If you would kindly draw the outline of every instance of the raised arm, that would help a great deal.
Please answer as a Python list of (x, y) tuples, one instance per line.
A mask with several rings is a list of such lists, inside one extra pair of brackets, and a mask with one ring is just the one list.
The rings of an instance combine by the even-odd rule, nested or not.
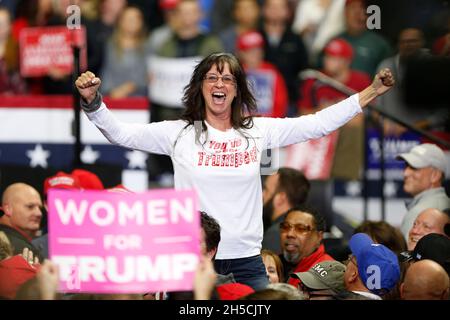
[(76, 87), (85, 103), (89, 105), (93, 102), (96, 96), (101, 83), (100, 78), (96, 77), (92, 72), (88, 71), (83, 73), (79, 76), (75, 82)]
[(122, 146), (130, 149), (134, 149), (153, 153), (170, 155), (174, 138), (181, 129), (183, 124), (181, 121), (168, 121), (156, 122), (148, 124), (136, 123), (126, 123), (119, 120), (110, 112), (102, 101), (102, 97), (98, 90), (102, 81), (91, 72), (87, 71), (79, 76), (75, 84), (81, 96), (82, 101), (81, 106), (90, 121), (100, 130), (107, 140), (116, 145)]
[(374, 78), (372, 84), (363, 90), (359, 94), (359, 103), (362, 108), (368, 105), (371, 101), (377, 97), (382, 95), (386, 92), (392, 88), (395, 83), (395, 81), (391, 71), (387, 68), (386, 68), (379, 71)]
[(372, 84), (360, 92), (351, 96), (343, 101), (339, 102), (313, 114), (294, 118), (274, 119), (266, 118), (254, 121), (261, 122), (265, 135), (264, 147), (267, 148), (281, 147), (321, 137), (328, 134), (344, 125), (355, 116), (362, 111), (361, 108), (366, 107), (372, 100), (388, 91), (394, 84), (394, 79), (389, 69), (382, 69), (374, 78)]

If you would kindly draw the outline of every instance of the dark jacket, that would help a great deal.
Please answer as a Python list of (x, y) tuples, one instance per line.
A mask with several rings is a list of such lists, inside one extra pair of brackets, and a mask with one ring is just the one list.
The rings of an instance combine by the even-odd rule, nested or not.
[(27, 248), (33, 252), (34, 257), (38, 257), (40, 262), (42, 262), (43, 258), (41, 254), (37, 248), (30, 242), (30, 240), (14, 228), (1, 224), (0, 225), (0, 231), (3, 231), (8, 238), (11, 244), (13, 251), (14, 255), (21, 254), (24, 248)]
[(301, 38), (301, 37), (295, 34), (291, 30), (289, 25), (281, 39), (280, 43), (276, 46), (271, 46), (267, 35), (262, 28), (261, 31), (265, 41), (265, 60), (275, 65), (283, 76), (288, 88), (289, 99), (290, 103), (296, 103), (299, 97), (299, 91), (300, 81), (298, 73), (308, 67), (308, 59), (305, 47)]

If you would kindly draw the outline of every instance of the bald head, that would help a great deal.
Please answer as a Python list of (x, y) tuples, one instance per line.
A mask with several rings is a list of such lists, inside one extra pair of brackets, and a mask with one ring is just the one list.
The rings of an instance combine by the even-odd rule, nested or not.
[(445, 235), (444, 230), (445, 225), (450, 222), (449, 216), (444, 212), (434, 208), (428, 208), (423, 211), (419, 214), (415, 220), (413, 225), (409, 232), (408, 237), (408, 250), (414, 250), (415, 247), (418, 241), (424, 236), (431, 233), (435, 233)]
[(40, 195), (36, 189), (31, 186), (24, 183), (14, 183), (5, 190), (2, 197), (2, 206), (4, 214), (0, 219), (1, 224), (7, 225), (32, 236), (39, 230), (42, 214), (41, 210), (42, 202)]
[(445, 270), (437, 263), (431, 260), (422, 260), (412, 264), (407, 270), (404, 281), (401, 285), (400, 291), (402, 300), (446, 300), (449, 296), (449, 278)]
[(39, 195), (38, 191), (36, 189), (29, 185), (24, 183), (14, 183), (7, 187), (3, 194), (2, 199), (2, 205), (3, 205), (16, 201), (16, 199), (24, 196), (31, 195), (35, 195), (35, 194)]

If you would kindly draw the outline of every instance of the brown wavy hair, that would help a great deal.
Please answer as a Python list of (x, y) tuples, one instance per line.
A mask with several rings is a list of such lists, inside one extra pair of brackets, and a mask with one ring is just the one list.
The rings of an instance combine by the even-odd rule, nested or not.
[(236, 96), (232, 103), (232, 109), (231, 124), (234, 129), (250, 129), (253, 125), (253, 119), (252, 115), (256, 113), (256, 101), (250, 90), (244, 70), (238, 59), (233, 54), (227, 53), (213, 53), (202, 60), (195, 68), (189, 83), (184, 89), (184, 93), (182, 101), (186, 108), (181, 118), (189, 123), (189, 125), (193, 125), (197, 121), (201, 121), (203, 130), (207, 130), (206, 126), (204, 122), (206, 117), (206, 111), (205, 100), (202, 93), (202, 85), (204, 77), (214, 64), (220, 73), (224, 70), (225, 64), (229, 65), (231, 74), (235, 77), (236, 83)]

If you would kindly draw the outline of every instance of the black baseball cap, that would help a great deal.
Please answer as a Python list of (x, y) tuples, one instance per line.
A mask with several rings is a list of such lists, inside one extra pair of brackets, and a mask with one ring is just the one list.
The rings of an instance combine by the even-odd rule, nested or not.
[(432, 260), (438, 263), (450, 274), (450, 238), (444, 235), (435, 233), (430, 233), (430, 234), (423, 236), (417, 243), (412, 253), (412, 256), (415, 261), (426, 259)]

